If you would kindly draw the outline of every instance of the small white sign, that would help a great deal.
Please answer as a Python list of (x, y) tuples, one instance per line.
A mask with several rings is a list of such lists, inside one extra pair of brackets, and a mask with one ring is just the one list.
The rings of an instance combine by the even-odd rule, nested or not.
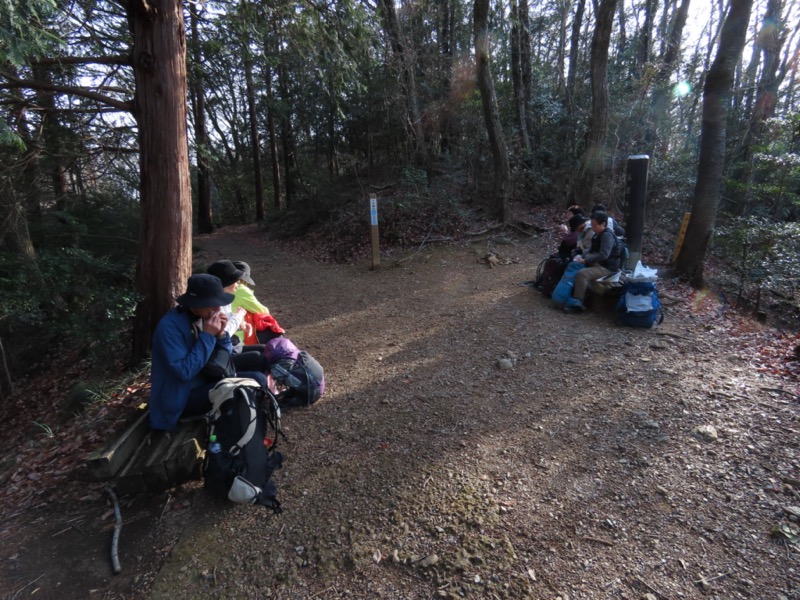
[(370, 208), (371, 226), (378, 226), (377, 198), (374, 196), (370, 196)]

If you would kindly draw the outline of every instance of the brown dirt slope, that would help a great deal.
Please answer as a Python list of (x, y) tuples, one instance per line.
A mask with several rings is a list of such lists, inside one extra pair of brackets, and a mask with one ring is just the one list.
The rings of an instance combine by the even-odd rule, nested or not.
[[(29, 507), (6, 514), (0, 530), (2, 591), (8, 598), (461, 598), (800, 598), (797, 550), (787, 509), (799, 505), (798, 386), (757, 368), (756, 352), (733, 337), (710, 296), (685, 299), (685, 290), (666, 281), (660, 285), (667, 304), (667, 321), (655, 330), (633, 330), (614, 325), (607, 305), (579, 316), (564, 314), (521, 282), (530, 279), (540, 258), (550, 250), (543, 240), (517, 240), (515, 245), (469, 244), (433, 248), (397, 266), (369, 272), (366, 264), (322, 265), (263, 244), (252, 227), (196, 239), (198, 262), (241, 258), (251, 263), (257, 293), (294, 340), (326, 367), (327, 393), (315, 407), (284, 413), (286, 466), (276, 477), (285, 512), (277, 517), (264, 510), (213, 503), (195, 482), (167, 494), (126, 500), (120, 552), (124, 573), (112, 576), (108, 558), (111, 520), (100, 487), (65, 481), (63, 498), (85, 491), (81, 501), (67, 503), (53, 490)], [(508, 263), (491, 268), (480, 260), (489, 245)]]

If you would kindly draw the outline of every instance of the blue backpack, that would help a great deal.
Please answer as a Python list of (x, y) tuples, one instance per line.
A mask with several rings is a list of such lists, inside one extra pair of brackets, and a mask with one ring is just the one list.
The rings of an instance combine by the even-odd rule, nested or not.
[(651, 328), (655, 323), (659, 324), (663, 322), (664, 317), (655, 283), (651, 281), (635, 281), (627, 280), (623, 287), (622, 293), (615, 309), (622, 325), (633, 327)]

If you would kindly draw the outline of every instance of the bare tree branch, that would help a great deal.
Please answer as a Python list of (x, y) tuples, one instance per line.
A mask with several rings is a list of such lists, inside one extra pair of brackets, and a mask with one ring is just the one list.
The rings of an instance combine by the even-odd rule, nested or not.
[(0, 74), (7, 79), (10, 83), (4, 84), (0, 84), (0, 89), (6, 89), (23, 88), (56, 92), (78, 96), (97, 101), (125, 112), (132, 112), (133, 108), (133, 101), (122, 101), (90, 90), (86, 88), (71, 86), (64, 86), (60, 85), (21, 79), (3, 70)]
[(31, 61), (31, 65), (36, 66), (71, 65), (84, 64), (126, 65), (131, 66), (131, 59), (129, 55), (117, 55), (115, 56), (104, 56), (100, 57), (82, 56), (64, 56), (35, 59)]

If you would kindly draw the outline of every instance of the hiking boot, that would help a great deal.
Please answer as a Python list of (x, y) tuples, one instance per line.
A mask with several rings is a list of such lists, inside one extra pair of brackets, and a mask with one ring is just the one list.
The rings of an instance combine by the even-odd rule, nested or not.
[(563, 308), (564, 312), (570, 314), (577, 314), (581, 313), (585, 310), (585, 306), (579, 301), (577, 301), (573, 304), (569, 304)]

